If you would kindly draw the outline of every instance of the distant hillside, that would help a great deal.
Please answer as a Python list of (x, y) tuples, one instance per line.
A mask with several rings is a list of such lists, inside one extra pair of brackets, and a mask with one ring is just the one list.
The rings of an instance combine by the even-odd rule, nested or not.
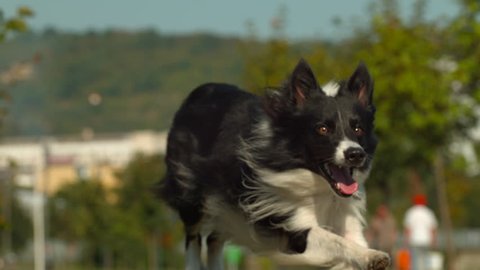
[(240, 52), (241, 41), (234, 38), (223, 38), (202, 34), (186, 36), (165, 36), (152, 31), (147, 31), (136, 33), (113, 31), (99, 33), (77, 34), (58, 33), (52, 29), (41, 34), (27, 34), (0, 45), (0, 72), (19, 60), (31, 59), (35, 54), (40, 60), (31, 79), (17, 84), (8, 90), (11, 96), (8, 115), (3, 128), (5, 135), (75, 134), (86, 128), (92, 129), (96, 132), (117, 132), (138, 129), (164, 129), (169, 126), (172, 116), (181, 101), (192, 88), (205, 81), (218, 81), (236, 83), (241, 83), (243, 68), (242, 56)]

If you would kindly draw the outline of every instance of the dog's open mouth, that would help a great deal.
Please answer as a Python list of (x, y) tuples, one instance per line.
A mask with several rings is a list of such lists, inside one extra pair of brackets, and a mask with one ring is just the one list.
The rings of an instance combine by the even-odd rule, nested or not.
[(321, 165), (321, 169), (326, 178), (329, 182), (335, 192), (339, 195), (343, 197), (348, 197), (353, 195), (358, 189), (358, 183), (352, 178), (353, 168), (341, 167), (331, 163), (325, 163)]

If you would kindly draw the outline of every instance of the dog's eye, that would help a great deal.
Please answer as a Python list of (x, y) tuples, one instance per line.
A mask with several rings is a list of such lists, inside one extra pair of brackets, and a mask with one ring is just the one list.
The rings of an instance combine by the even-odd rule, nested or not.
[(355, 135), (360, 137), (361, 136), (365, 135), (364, 134), (364, 130), (360, 127), (355, 127), (354, 130)]
[(321, 125), (317, 130), (320, 135), (327, 135), (330, 131), (330, 130), (327, 126), (323, 125)]

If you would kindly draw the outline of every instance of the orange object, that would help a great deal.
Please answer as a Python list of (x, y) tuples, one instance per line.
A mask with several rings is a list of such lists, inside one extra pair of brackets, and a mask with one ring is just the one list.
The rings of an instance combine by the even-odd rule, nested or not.
[(396, 269), (401, 270), (411, 270), (411, 258), (410, 253), (408, 249), (401, 249), (397, 251), (396, 260)]

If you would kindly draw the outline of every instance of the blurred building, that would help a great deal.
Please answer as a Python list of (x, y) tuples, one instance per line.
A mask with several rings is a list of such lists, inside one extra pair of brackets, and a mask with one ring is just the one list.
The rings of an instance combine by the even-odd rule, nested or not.
[[(16, 196), (26, 209), (32, 209), (33, 236), (32, 243), (21, 256), (26, 261), (33, 261), (36, 269), (44, 269), (47, 259), (57, 255), (67, 261), (75, 259), (78, 255), (62, 242), (52, 242), (47, 235), (45, 215), (45, 198), (55, 193), (64, 185), (80, 179), (93, 179), (100, 182), (107, 187), (114, 187), (117, 183), (116, 172), (123, 168), (138, 154), (160, 154), (165, 153), (167, 132), (140, 131), (123, 134), (96, 135), (90, 130), (86, 129), (81, 136), (75, 137), (13, 138), (4, 138), (0, 143), (0, 182), (2, 186), (3, 203), (8, 202), (7, 197)], [(11, 220), (11, 211), (2, 211), (3, 220)], [(4, 250), (11, 250), (11, 244), (3, 241), (2, 246)], [(4, 230), (4, 239), (12, 239), (10, 231)], [(13, 185), (16, 189), (10, 189)]]
[(115, 173), (118, 169), (122, 168), (138, 153), (148, 154), (165, 153), (167, 132), (140, 131), (125, 134), (69, 137), (27, 138), (5, 138), (0, 144), (0, 170), (13, 167), (15, 172), (15, 184), (20, 187), (36, 189), (47, 194), (52, 194), (65, 184), (80, 179), (97, 179), (107, 186), (115, 186)]

